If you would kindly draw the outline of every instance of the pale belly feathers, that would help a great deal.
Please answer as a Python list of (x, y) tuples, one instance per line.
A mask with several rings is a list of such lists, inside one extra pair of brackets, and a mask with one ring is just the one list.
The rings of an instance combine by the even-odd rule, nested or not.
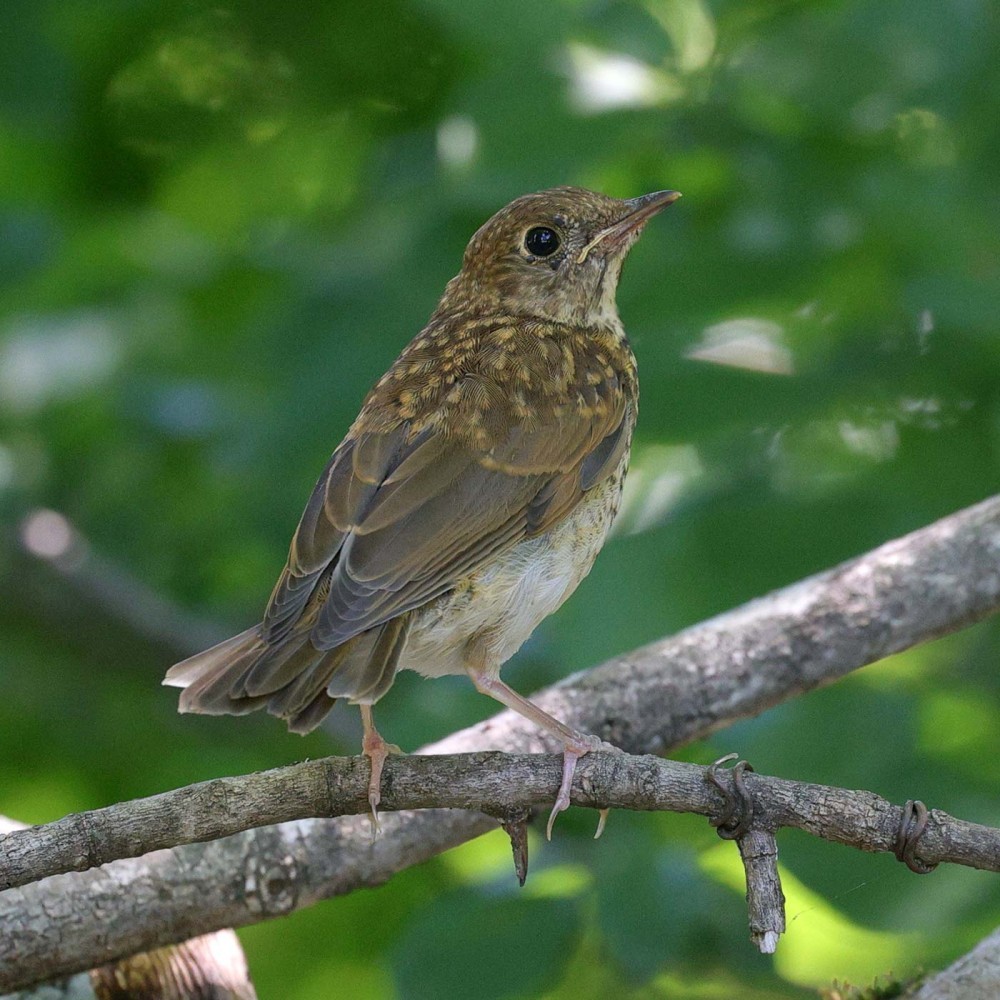
[(586, 576), (603, 544), (619, 505), (626, 462), (616, 472), (584, 497), (573, 513), (546, 534), (521, 542), (489, 563), (488, 567), (464, 580), (454, 590), (414, 613), (410, 634), (400, 660), (400, 669), (412, 669), (428, 677), (467, 673), (469, 666), (478, 666), (495, 675), (506, 660), (513, 656), (542, 620), (559, 608)]

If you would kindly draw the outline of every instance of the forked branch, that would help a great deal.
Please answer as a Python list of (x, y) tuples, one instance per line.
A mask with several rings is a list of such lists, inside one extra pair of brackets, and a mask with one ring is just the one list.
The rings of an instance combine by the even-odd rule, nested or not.
[[(876, 660), (979, 620), (1000, 608), (1000, 497), (994, 497), (832, 569), (700, 625), (567, 679), (535, 698), (547, 711), (632, 753), (661, 753)], [(432, 809), (386, 816), (386, 834), (372, 847), (366, 819), (304, 820), (49, 878), (0, 893), (0, 989), (10, 989), (223, 927), (250, 924), (366, 885), (374, 885), (496, 824), (474, 808), (550, 802), (555, 783), (555, 757), (442, 762), (417, 758), (393, 760), (387, 770), (384, 808), (412, 804), (464, 806), (461, 811)], [(860, 829), (841, 830), (833, 839), (903, 852), (927, 864), (947, 860), (997, 870), (997, 832), (932, 812), (925, 829), (916, 836), (917, 818), (871, 795), (859, 812), (841, 816), (840, 790), (804, 785), (795, 789), (795, 801), (807, 801)], [(583, 804), (630, 804), (670, 773), (670, 763), (595, 753), (581, 763), (576, 799)], [(18, 872), (19, 882), (48, 867), (82, 868), (111, 854), (143, 851), (148, 840), (126, 850), (101, 838), (92, 829), (79, 841), (78, 820), (48, 831), (40, 869), (8, 838), (0, 840), (0, 871)], [(544, 752), (556, 749), (524, 721), (506, 713), (434, 745), (426, 752), (455, 754), (491, 746), (506, 750)], [(210, 784), (213, 811), (231, 824), (230, 810), (261, 775)], [(779, 780), (750, 774), (745, 781), (756, 805), (776, 809), (775, 826), (785, 825)], [(436, 797), (403, 799), (408, 775), (439, 783)], [(704, 790), (703, 771), (686, 777), (700, 787), (709, 813), (722, 802), (717, 789)], [(186, 811), (195, 841), (212, 835), (203, 814)], [(330, 764), (322, 762), (325, 804), (320, 813), (331, 813)], [(487, 775), (501, 776), (504, 787), (492, 801), (483, 790)], [(460, 778), (461, 765), (472, 770), (463, 794), (442, 786)], [(359, 761), (339, 761), (351, 782), (364, 777)], [(273, 822), (273, 812), (254, 816), (253, 822)], [(670, 807), (654, 797), (645, 808)], [(625, 785), (614, 801), (616, 774)], [(300, 794), (283, 783), (282, 797)], [(454, 765), (447, 782), (439, 780)]]

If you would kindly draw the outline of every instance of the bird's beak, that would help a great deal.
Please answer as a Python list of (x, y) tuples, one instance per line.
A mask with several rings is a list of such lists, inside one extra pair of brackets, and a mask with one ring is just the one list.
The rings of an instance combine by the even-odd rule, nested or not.
[(583, 249), (578, 256), (576, 264), (583, 263), (593, 248), (602, 243), (607, 247), (620, 244), (631, 234), (641, 229), (648, 220), (664, 208), (678, 200), (681, 196), (680, 191), (664, 190), (629, 199), (624, 203), (630, 207), (627, 214), (617, 222), (599, 232)]

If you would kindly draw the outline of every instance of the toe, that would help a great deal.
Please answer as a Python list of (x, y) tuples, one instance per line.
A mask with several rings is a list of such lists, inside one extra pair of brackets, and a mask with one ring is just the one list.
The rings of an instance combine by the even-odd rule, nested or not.
[(578, 760), (589, 751), (589, 747), (585, 749), (575, 746), (567, 746), (564, 751), (562, 779), (553, 808), (550, 814), (546, 829), (547, 840), (551, 840), (553, 825), (558, 814), (568, 809), (573, 778)]

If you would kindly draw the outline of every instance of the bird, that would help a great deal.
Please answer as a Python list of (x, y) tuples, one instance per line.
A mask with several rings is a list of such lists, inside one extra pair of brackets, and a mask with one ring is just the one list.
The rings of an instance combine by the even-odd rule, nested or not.
[(466, 675), (479, 690), (553, 735), (563, 746), (562, 778), (546, 829), (568, 805), (577, 760), (607, 744), (552, 717), (501, 679), (500, 670), (545, 618), (561, 606), (590, 570), (619, 508), (638, 408), (637, 364), (617, 311), (616, 291), (623, 262), (650, 218), (681, 196), (670, 189), (623, 200), (578, 187), (562, 186), (517, 197), (477, 229), (429, 321), (368, 393), (354, 422), (326, 465), (305, 507), (260, 624), (171, 667), (162, 683), (181, 688), (179, 712), (240, 715), (263, 708), (303, 735), (317, 727), (340, 697), (361, 708), (363, 753), (371, 760), (368, 798), (375, 835), (385, 760), (399, 748), (385, 741), (374, 725), (372, 706), (386, 694), (400, 668), (430, 676)]

